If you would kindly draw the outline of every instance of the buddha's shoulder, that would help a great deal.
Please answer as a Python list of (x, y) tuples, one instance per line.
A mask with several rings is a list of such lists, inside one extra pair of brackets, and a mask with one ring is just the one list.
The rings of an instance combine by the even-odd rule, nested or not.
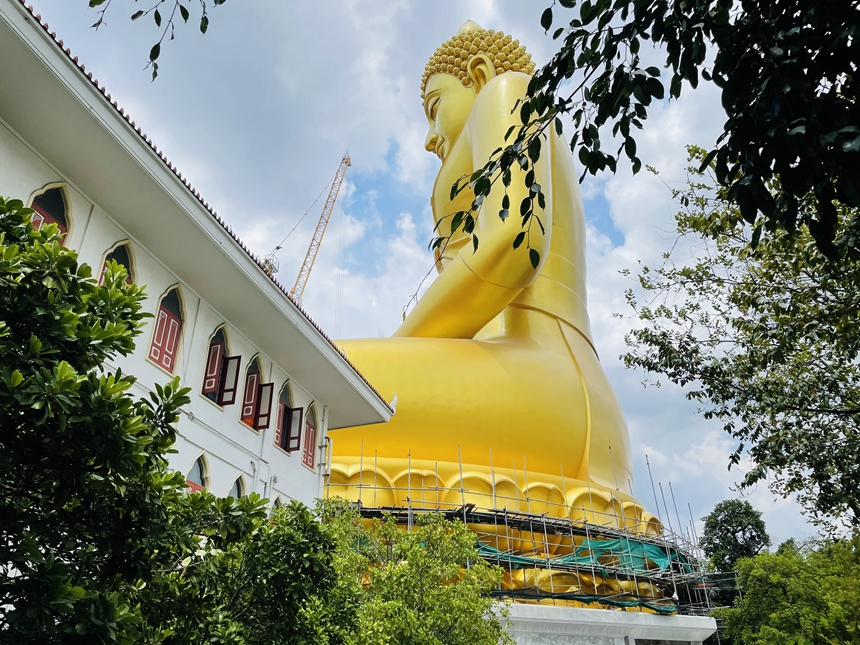
[(524, 73), (511, 71), (500, 74), (491, 79), (480, 91), (473, 107), (473, 111), (487, 108), (491, 105), (496, 106), (501, 102), (512, 106), (516, 101), (526, 96), (529, 82), (532, 77)]

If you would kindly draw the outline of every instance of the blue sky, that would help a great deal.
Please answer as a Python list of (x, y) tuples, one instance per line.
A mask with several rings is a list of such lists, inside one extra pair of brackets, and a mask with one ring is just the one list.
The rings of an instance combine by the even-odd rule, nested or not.
[[(259, 255), (266, 255), (292, 229), (333, 175), (345, 149), (353, 161), (304, 299), (305, 308), (332, 335), (338, 337), (388, 336), (399, 325), (402, 309), (433, 265), (426, 247), (431, 235), (429, 196), (439, 161), (423, 149), (426, 125), (419, 97), (419, 81), (427, 57), (468, 18), (521, 39), (539, 64), (548, 61), (554, 46), (538, 24), (545, 3), (534, 0), (323, 0), (287, 3), (280, 0), (231, 1), (211, 11), (210, 31), (202, 37), (194, 25), (179, 25), (176, 40), (164, 44), (156, 83), (143, 68), (157, 32), (151, 22), (127, 19), (138, 6), (130, 0), (114, 0), (102, 30), (89, 29), (96, 17), (83, 0), (31, 0), (39, 13), (219, 213)], [(627, 313), (623, 291), (634, 283), (618, 271), (656, 262), (672, 242), (674, 208), (666, 183), (682, 182), (686, 143), (712, 143), (724, 118), (713, 88), (702, 88), (676, 102), (657, 105), (638, 141), (643, 161), (660, 169), (661, 179), (644, 172), (634, 177), (624, 168), (614, 177), (589, 178), (583, 186), (588, 223), (588, 268), (589, 306), (597, 348), (627, 416), (634, 450), (636, 493), (651, 508), (653, 497), (644, 461), (648, 453), (657, 480), (673, 483), (682, 517), (703, 516), (720, 500), (737, 495), (732, 489), (739, 473), (727, 470), (727, 456), (734, 446), (717, 426), (703, 420), (677, 387), (642, 388), (643, 374), (625, 370), (618, 359), (632, 321), (612, 314)], [(777, 500), (763, 487), (749, 494), (777, 540), (812, 534), (792, 500)], [(292, 284), (322, 205), (321, 199), (288, 239), (279, 255), (282, 282)]]

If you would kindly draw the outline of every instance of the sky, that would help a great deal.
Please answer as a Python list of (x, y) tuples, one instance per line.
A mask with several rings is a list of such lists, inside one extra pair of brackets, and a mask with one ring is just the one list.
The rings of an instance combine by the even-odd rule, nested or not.
[[(290, 286), (297, 274), (325, 199), (324, 190), (347, 149), (352, 161), (303, 300), (303, 307), (334, 338), (387, 337), (400, 325), (403, 308), (432, 268), (430, 194), (439, 161), (424, 149), (426, 125), (419, 94), (420, 79), (428, 57), (468, 19), (519, 38), (539, 66), (550, 59), (555, 45), (538, 24), (545, 2), (534, 0), (325, 0), (290, 2), (279, 0), (230, 1), (210, 10), (210, 26), (205, 36), (192, 24), (177, 26), (175, 40), (163, 44), (157, 81), (144, 68), (159, 33), (149, 17), (130, 22), (132, 12), (156, 3), (113, 0), (100, 30), (89, 28), (98, 17), (85, 0), (29, 0), (56, 33), (255, 253), (263, 257), (281, 243), (279, 280)], [(658, 263), (673, 241), (675, 207), (668, 186), (683, 184), (687, 144), (710, 145), (719, 134), (724, 117), (715, 88), (705, 85), (675, 101), (656, 104), (637, 140), (640, 158), (660, 171), (660, 178), (644, 171), (634, 177), (623, 163), (618, 174), (586, 179), (582, 187), (587, 213), (588, 299), (595, 344), (628, 420), (634, 456), (636, 494), (652, 512), (655, 504), (645, 460), (647, 454), (656, 482), (663, 482), (672, 523), (678, 522), (668, 485), (671, 481), (681, 523), (704, 517), (718, 501), (740, 496), (734, 488), (743, 471), (726, 467), (734, 444), (716, 423), (705, 421), (679, 388), (664, 382), (661, 388), (643, 387), (644, 373), (625, 369), (618, 357), (625, 351), (624, 337), (633, 324), (623, 291), (636, 285), (620, 271)], [(790, 537), (804, 538), (814, 534), (793, 500), (776, 498), (763, 485), (743, 495), (762, 513), (775, 544)]]

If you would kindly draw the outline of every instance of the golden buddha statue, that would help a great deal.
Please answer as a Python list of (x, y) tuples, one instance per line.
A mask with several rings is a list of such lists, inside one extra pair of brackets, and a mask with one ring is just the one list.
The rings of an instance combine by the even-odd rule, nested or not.
[[(349, 358), (379, 391), (397, 393), (397, 410), (390, 423), (332, 431), (333, 453), (328, 493), (360, 501), (366, 506), (458, 507), (465, 504), (588, 521), (653, 535), (660, 532), (659, 522), (632, 497), (632, 469), (628, 432), (624, 417), (594, 348), (586, 305), (584, 209), (574, 165), (566, 140), (551, 133), (533, 170), (547, 200), (541, 216), (546, 232), (532, 226), (529, 243), (542, 257), (536, 269), (531, 265), (525, 243), (514, 251), (512, 241), (521, 230), (519, 218), (499, 219), (504, 189), (499, 181), (482, 204), (475, 229), (480, 241), (476, 250), (463, 230), (457, 231), (436, 258), (439, 274), (391, 338), (338, 341)], [(494, 150), (504, 146), (507, 128), (521, 125), (514, 103), (525, 96), (534, 65), (524, 47), (507, 35), (482, 29), (470, 20), (434, 53), (425, 69), (421, 90), (429, 130), (424, 147), (442, 160), (431, 198), (433, 217), (443, 235), (450, 232), (450, 213), (468, 209), (475, 195), (467, 189), (451, 200), (451, 185), (484, 165)], [(508, 194), (513, 205), (527, 196), (521, 171), (515, 167)]]

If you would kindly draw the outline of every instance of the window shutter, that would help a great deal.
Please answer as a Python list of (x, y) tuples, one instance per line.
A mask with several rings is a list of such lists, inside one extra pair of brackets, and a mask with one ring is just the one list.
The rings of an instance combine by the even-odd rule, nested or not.
[(284, 441), (281, 447), (288, 452), (295, 452), (301, 449), (302, 422), (303, 412), (303, 408), (285, 408), (285, 426), (283, 434)]
[(149, 354), (150, 359), (169, 372), (173, 371), (182, 322), (176, 315), (161, 306), (157, 315), (156, 325)]
[(222, 359), (220, 392), (218, 399), (218, 404), (222, 406), (231, 405), (235, 403), (237, 394), (239, 373), (240, 373), (241, 356), (235, 356), (233, 357), (225, 357)]
[(204, 378), (202, 393), (207, 394), (217, 392), (221, 380), (220, 376), (225, 350), (225, 343), (217, 342), (219, 343), (212, 343), (209, 348), (209, 355)]
[[(45, 223), (52, 224), (56, 224), (62, 234), (67, 234), (67, 226), (61, 221), (60, 221), (49, 212), (38, 205), (34, 203), (32, 207), (35, 212), (32, 217), (32, 221), (34, 229), (40, 229)], [(64, 240), (59, 243), (63, 245)]]
[(253, 427), (256, 411), (256, 406), (258, 394), (259, 372), (249, 372), (246, 377), (246, 389), (244, 394), (243, 405), (240, 417), (241, 421), (247, 425)]
[(286, 406), (280, 402), (278, 404), (278, 413), (274, 436), (274, 444), (279, 447), (283, 448), (282, 439), (284, 432), (284, 420)]
[(304, 445), (302, 457), (302, 463), (309, 468), (313, 469), (315, 465), (315, 457), (316, 429), (311, 423), (306, 423)]
[(167, 332), (166, 341), (163, 349), (162, 358), (162, 364), (168, 371), (172, 373), (174, 368), (176, 354), (178, 347), (179, 339), (181, 328), (181, 320), (168, 311), (169, 318), (167, 326)]
[(203, 490), (202, 486), (196, 483), (189, 480), (186, 480), (186, 484), (192, 493), (194, 493), (199, 492)]
[(267, 429), (270, 424), (271, 408), (275, 383), (261, 384), (258, 389), (256, 412), (254, 423), (254, 429), (258, 430)]
[(157, 314), (155, 329), (153, 334), (152, 343), (150, 349), (149, 358), (159, 364), (160, 363), (165, 337), (165, 332), (167, 325), (168, 315), (166, 311), (160, 309)]

